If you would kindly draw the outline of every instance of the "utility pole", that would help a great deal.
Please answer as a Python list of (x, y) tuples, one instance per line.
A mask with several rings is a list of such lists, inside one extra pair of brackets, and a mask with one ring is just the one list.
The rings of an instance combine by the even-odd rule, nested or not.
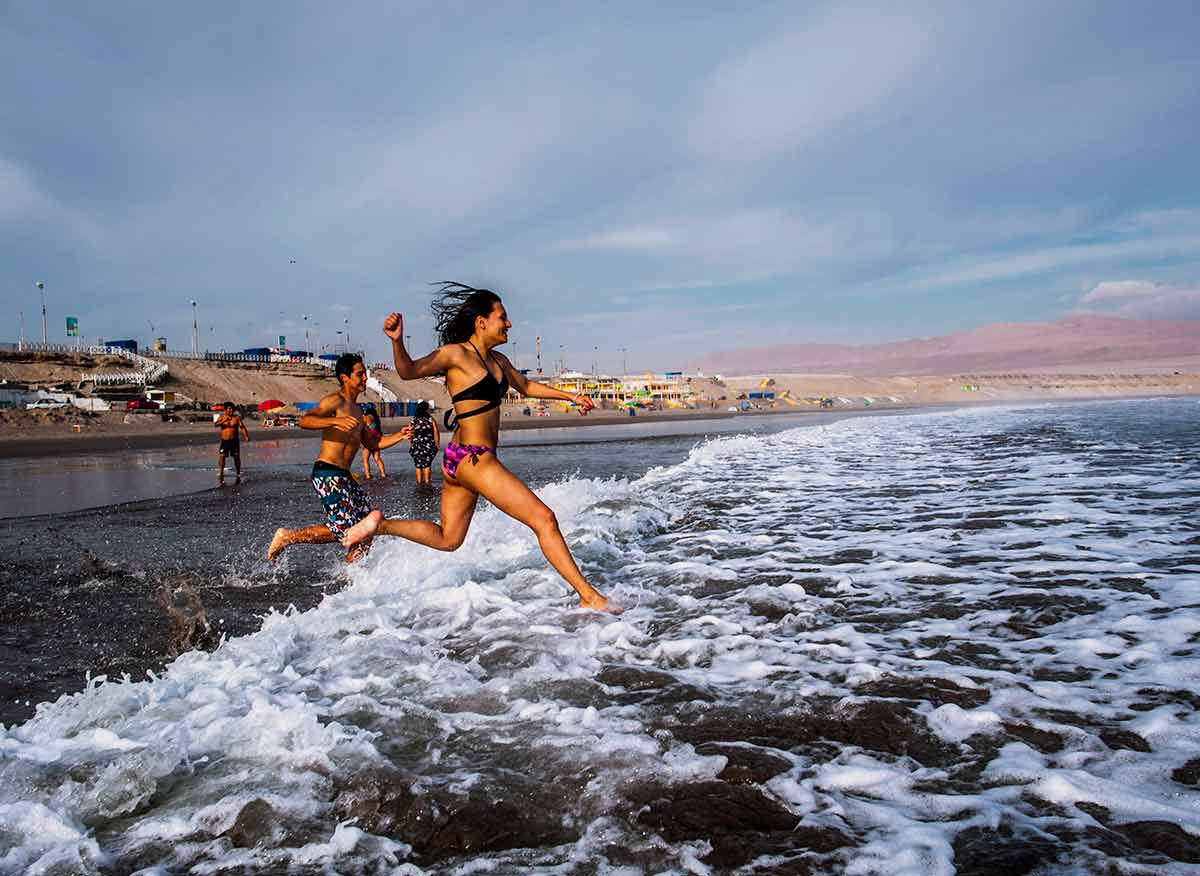
[(45, 284), (41, 281), (37, 281), (35, 285), (40, 292), (41, 296), (42, 327), (43, 331), (42, 345), (48, 344), (47, 324), (45, 294)]
[(536, 373), (539, 377), (542, 375), (541, 354), (541, 336), (536, 336), (535, 340), (536, 344)]
[(627, 372), (626, 358), (625, 354), (629, 351), (627, 347), (618, 347), (618, 351), (622, 353), (622, 377), (624, 377)]
[(190, 303), (193, 311), (192, 347), (192, 354), (193, 358), (198, 358), (199, 348), (198, 333), (197, 310), (197, 301), (193, 299)]

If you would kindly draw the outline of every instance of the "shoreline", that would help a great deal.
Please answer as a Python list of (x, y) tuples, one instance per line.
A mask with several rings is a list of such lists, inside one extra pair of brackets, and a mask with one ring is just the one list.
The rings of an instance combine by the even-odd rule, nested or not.
[[(218, 441), (216, 430), (208, 425), (186, 424), (164, 424), (161, 431), (142, 429), (96, 433), (42, 435), (38, 434), (0, 435), (0, 459), (33, 458), (127, 450), (131, 451), (212, 445), (215, 451)], [(787, 409), (755, 410), (737, 414), (721, 410), (689, 410), (645, 412), (633, 417), (606, 412), (582, 416), (572, 413), (540, 417), (508, 416), (501, 422), (501, 432), (598, 426), (622, 426), (665, 422), (731, 419), (740, 416), (768, 416), (833, 412), (828, 410)], [(318, 440), (321, 432), (293, 427), (250, 428), (250, 446), (257, 442)], [(409, 418), (384, 418), (384, 433), (390, 434), (409, 422)], [(909, 404), (865, 409), (843, 408), (840, 413), (856, 413), (913, 408)]]
[[(717, 409), (639, 412), (635, 417), (608, 411), (593, 412), (584, 417), (574, 413), (557, 413), (544, 417), (528, 417), (507, 413), (501, 424), (501, 433), (536, 430), (604, 426), (635, 426), (644, 424), (685, 421), (720, 421), (744, 417), (758, 417), (824, 415), (865, 416), (957, 407), (991, 406), (1009, 404), (1098, 402), (1140, 399), (1195, 397), (1199, 392), (1140, 394), (1031, 395), (1020, 398), (933, 400), (822, 409), (813, 407), (756, 409), (736, 413)], [(162, 429), (126, 428), (103, 433), (58, 434), (46, 435), (27, 431), (23, 434), (0, 435), (0, 459), (29, 459), (123, 451), (136, 451), (212, 445), (214, 450), (218, 442), (216, 431), (210, 424), (163, 424)], [(321, 432), (293, 427), (251, 428), (250, 447), (259, 442), (317, 440)], [(384, 433), (390, 434), (408, 422), (408, 418), (385, 418)]]

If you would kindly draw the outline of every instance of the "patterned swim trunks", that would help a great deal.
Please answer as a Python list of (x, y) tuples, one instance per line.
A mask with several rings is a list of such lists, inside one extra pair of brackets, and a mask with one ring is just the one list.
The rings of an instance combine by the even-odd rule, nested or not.
[(318, 459), (312, 469), (312, 484), (322, 503), (326, 516), (326, 526), (339, 540), (346, 530), (367, 516), (371, 510), (370, 500), (349, 471)]

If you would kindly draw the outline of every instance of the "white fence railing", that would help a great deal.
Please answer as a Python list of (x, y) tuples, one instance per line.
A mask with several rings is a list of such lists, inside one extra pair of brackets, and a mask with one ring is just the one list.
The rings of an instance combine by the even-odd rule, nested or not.
[(9, 344), (2, 345), (10, 350), (36, 352), (117, 356), (126, 360), (140, 369), (144, 376), (144, 383), (153, 385), (168, 374), (168, 366), (164, 363), (150, 359), (128, 349), (103, 345), (91, 345), (45, 344), (25, 341), (17, 345)]
[(368, 376), (367, 383), (367, 387), (379, 395), (383, 402), (393, 403), (399, 401), (398, 396), (373, 376)]
[(84, 375), (84, 380), (92, 382), (96, 387), (112, 386), (143, 385), (147, 384), (147, 375), (141, 371), (130, 371), (120, 372), (110, 371), (108, 372), (95, 372)]

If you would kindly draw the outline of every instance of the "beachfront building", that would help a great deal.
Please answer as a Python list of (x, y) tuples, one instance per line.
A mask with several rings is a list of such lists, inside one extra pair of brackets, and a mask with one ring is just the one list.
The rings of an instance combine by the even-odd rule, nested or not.
[[(614, 408), (630, 406), (652, 406), (666, 408), (695, 408), (697, 396), (688, 377), (681, 372), (616, 376), (566, 371), (554, 376), (541, 378), (542, 382), (569, 393), (581, 393), (591, 398), (599, 408)], [(509, 397), (518, 404), (536, 404), (539, 400), (522, 398), (513, 393)]]

